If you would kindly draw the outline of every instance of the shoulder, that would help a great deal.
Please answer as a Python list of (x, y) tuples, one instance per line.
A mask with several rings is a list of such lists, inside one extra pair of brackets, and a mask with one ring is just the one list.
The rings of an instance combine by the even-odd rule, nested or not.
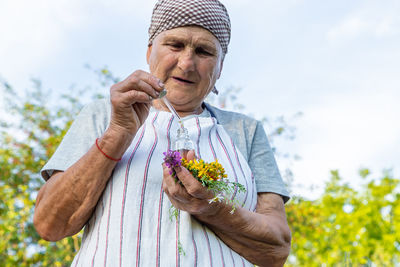
[(226, 131), (230, 136), (238, 147), (247, 160), (249, 160), (251, 156), (252, 147), (254, 142), (254, 138), (257, 138), (259, 132), (264, 132), (261, 122), (255, 119), (243, 114), (237, 112), (227, 111), (220, 109), (205, 103), (206, 108), (208, 109), (212, 116), (216, 118), (219, 124), (223, 126)]
[(81, 112), (93, 113), (97, 113), (99, 114), (104, 113), (108, 113), (109, 112), (111, 107), (110, 104), (109, 98), (100, 98), (102, 99), (97, 99), (92, 101), (84, 106)]
[(108, 97), (101, 99), (97, 99), (92, 101), (84, 106), (79, 113), (75, 119), (73, 125), (70, 127), (77, 127), (83, 129), (90, 127), (96, 130), (97, 134), (102, 134), (105, 130), (110, 122), (111, 116), (111, 105)]
[(255, 119), (244, 114), (236, 112), (223, 110), (207, 103), (204, 103), (206, 107), (210, 112), (211, 114), (215, 116), (219, 123), (224, 125), (228, 124), (239, 125), (243, 124), (248, 125), (246, 126), (252, 125), (256, 126), (259, 122)]
[(111, 105), (109, 99), (110, 98), (103, 98), (101, 99), (97, 99), (85, 105), (82, 109), (79, 114), (79, 117), (89, 117), (95, 120), (108, 120), (110, 116), (111, 112)]

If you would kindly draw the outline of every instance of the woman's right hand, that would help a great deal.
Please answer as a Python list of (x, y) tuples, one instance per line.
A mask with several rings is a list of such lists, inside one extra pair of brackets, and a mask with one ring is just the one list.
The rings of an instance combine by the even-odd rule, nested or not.
[(158, 78), (147, 72), (141, 70), (137, 70), (130, 75), (124, 80), (113, 85), (110, 90), (110, 95), (112, 107), (111, 119), (109, 129), (114, 132), (121, 133), (121, 135), (128, 134), (133, 137), (144, 122), (148, 115), (152, 99), (158, 98), (159, 92), (163, 89), (164, 85)]
[(112, 86), (110, 91), (110, 95), (112, 107), (111, 120), (107, 130), (78, 161), (64, 171), (60, 172), (55, 172), (38, 193), (34, 217), (34, 225), (41, 237), (50, 241), (57, 241), (65, 237), (78, 233), (90, 218), (112, 174), (117, 162), (108, 158), (120, 159), (125, 152), (139, 128), (148, 116), (151, 100), (158, 97), (157, 93), (164, 88), (159, 79), (149, 73), (138, 70), (122, 81)]

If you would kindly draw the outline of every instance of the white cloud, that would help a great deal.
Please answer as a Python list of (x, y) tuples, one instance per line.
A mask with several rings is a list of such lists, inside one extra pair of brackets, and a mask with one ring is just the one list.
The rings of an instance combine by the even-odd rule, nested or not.
[[(38, 75), (38, 70), (52, 62), (57, 58), (61, 59), (68, 48), (81, 41), (75, 37), (81, 33), (100, 31), (102, 26), (106, 25), (108, 21), (113, 22), (111, 17), (116, 18), (133, 18), (136, 22), (141, 21), (146, 17), (146, 23), (148, 23), (151, 12), (152, 1), (130, 1), (124, 0), (117, 3), (103, 0), (99, 1), (89, 0), (91, 1), (65, 0), (56, 1), (44, 0), (32, 1), (26, 0), (18, 0), (14, 1), (0, 1), (0, 35), (4, 41), (0, 42), (0, 74), (11, 81), (16, 81), (22, 77), (27, 79), (33, 75)], [(86, 59), (78, 64), (84, 65)]]
[(328, 41), (337, 42), (354, 39), (365, 36), (368, 37), (381, 38), (386, 37), (395, 36), (400, 34), (400, 19), (399, 15), (400, 11), (400, 6), (397, 1), (393, 0), (391, 1), (385, 1), (375, 2), (367, 1), (363, 6), (349, 14), (335, 25), (328, 31), (326, 36)]
[(298, 4), (304, 2), (304, 0), (288, 0), (283, 2), (278, 0), (220, 0), (225, 6), (233, 8), (238, 8), (246, 6), (250, 6), (257, 7), (257, 11), (261, 10), (268, 13), (269, 12), (269, 8), (274, 7), (280, 9), (284, 9)]
[(47, 59), (54, 57), (63, 46), (66, 41), (66, 32), (81, 27), (87, 23), (85, 16), (80, 11), (80, 7), (77, 1), (60, 1), (54, 2), (42, 0), (34, 1), (3, 1), (0, 5), (0, 25), (8, 25), (0, 28), (0, 35), (5, 41), (0, 42), (0, 72), (6, 77), (20, 75), (26, 76), (30, 74), (24, 72), (31, 67), (36, 68), (47, 61)]
[(347, 37), (355, 36), (359, 34), (367, 28), (367, 23), (358, 17), (353, 17), (347, 19), (336, 26), (328, 32), (327, 36), (328, 40), (336, 40), (340, 38)]
[(392, 90), (385, 91), (364, 92), (349, 92), (345, 94), (330, 93), (324, 102), (311, 106), (304, 111), (304, 116), (298, 126), (298, 135), (293, 145), (289, 143), (291, 152), (299, 154), (302, 159), (294, 164), (292, 169), (295, 175), (295, 183), (297, 187), (292, 188), (295, 193), (311, 196), (310, 192), (297, 185), (301, 184), (306, 187), (315, 186), (321, 189), (329, 177), (329, 170), (339, 169), (342, 176), (346, 181), (358, 181), (358, 170), (362, 167), (372, 168), (377, 174), (385, 168), (395, 168), (396, 173), (400, 172), (400, 167), (397, 156), (400, 149), (400, 127), (398, 120), (397, 100), (400, 96), (400, 92)]

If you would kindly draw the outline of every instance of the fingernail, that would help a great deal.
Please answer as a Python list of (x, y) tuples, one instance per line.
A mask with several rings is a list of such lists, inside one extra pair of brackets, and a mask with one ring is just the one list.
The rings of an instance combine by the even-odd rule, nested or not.
[(159, 97), (160, 93), (157, 91), (155, 91), (156, 96)]
[(177, 173), (181, 171), (181, 167), (179, 166), (175, 166), (177, 167), (174, 167), (175, 172)]
[(160, 87), (164, 87), (165, 86), (163, 82), (162, 83), (160, 79), (159, 82), (158, 82)]
[(149, 95), (149, 100), (152, 101), (153, 99), (153, 97)]

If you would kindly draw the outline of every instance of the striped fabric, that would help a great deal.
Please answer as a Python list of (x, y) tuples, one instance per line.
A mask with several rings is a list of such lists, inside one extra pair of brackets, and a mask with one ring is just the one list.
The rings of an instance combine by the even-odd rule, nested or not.
[(151, 44), (157, 35), (164, 31), (179, 27), (194, 25), (202, 27), (213, 33), (220, 43), (225, 55), (228, 50), (228, 45), (230, 40), (231, 30), (230, 18), (224, 5), (217, 0), (159, 0), (154, 7), (151, 22), (149, 29), (149, 44)]
[[(178, 220), (168, 218), (171, 204), (167, 196), (163, 193), (161, 185), (162, 179), (162, 171), (161, 164), (164, 152), (171, 147), (174, 141), (178, 124), (170, 113), (152, 110), (148, 118), (139, 131), (131, 145), (115, 168), (113, 175), (100, 199), (93, 215), (85, 228), (81, 249), (75, 257), (72, 266), (184, 266), (254, 266), (232, 250), (209, 229), (201, 224), (186, 212), (180, 211)], [(256, 189), (250, 169), (246, 161), (223, 128), (217, 124), (215, 119), (210, 117), (192, 117), (184, 122), (196, 147), (196, 153), (207, 162), (213, 161), (217, 158), (224, 167), (230, 179), (244, 185), (247, 189), (246, 193), (235, 192), (236, 198), (243, 207), (249, 210), (255, 210), (256, 202)], [(178, 253), (178, 239), (181, 243), (185, 253)]]

